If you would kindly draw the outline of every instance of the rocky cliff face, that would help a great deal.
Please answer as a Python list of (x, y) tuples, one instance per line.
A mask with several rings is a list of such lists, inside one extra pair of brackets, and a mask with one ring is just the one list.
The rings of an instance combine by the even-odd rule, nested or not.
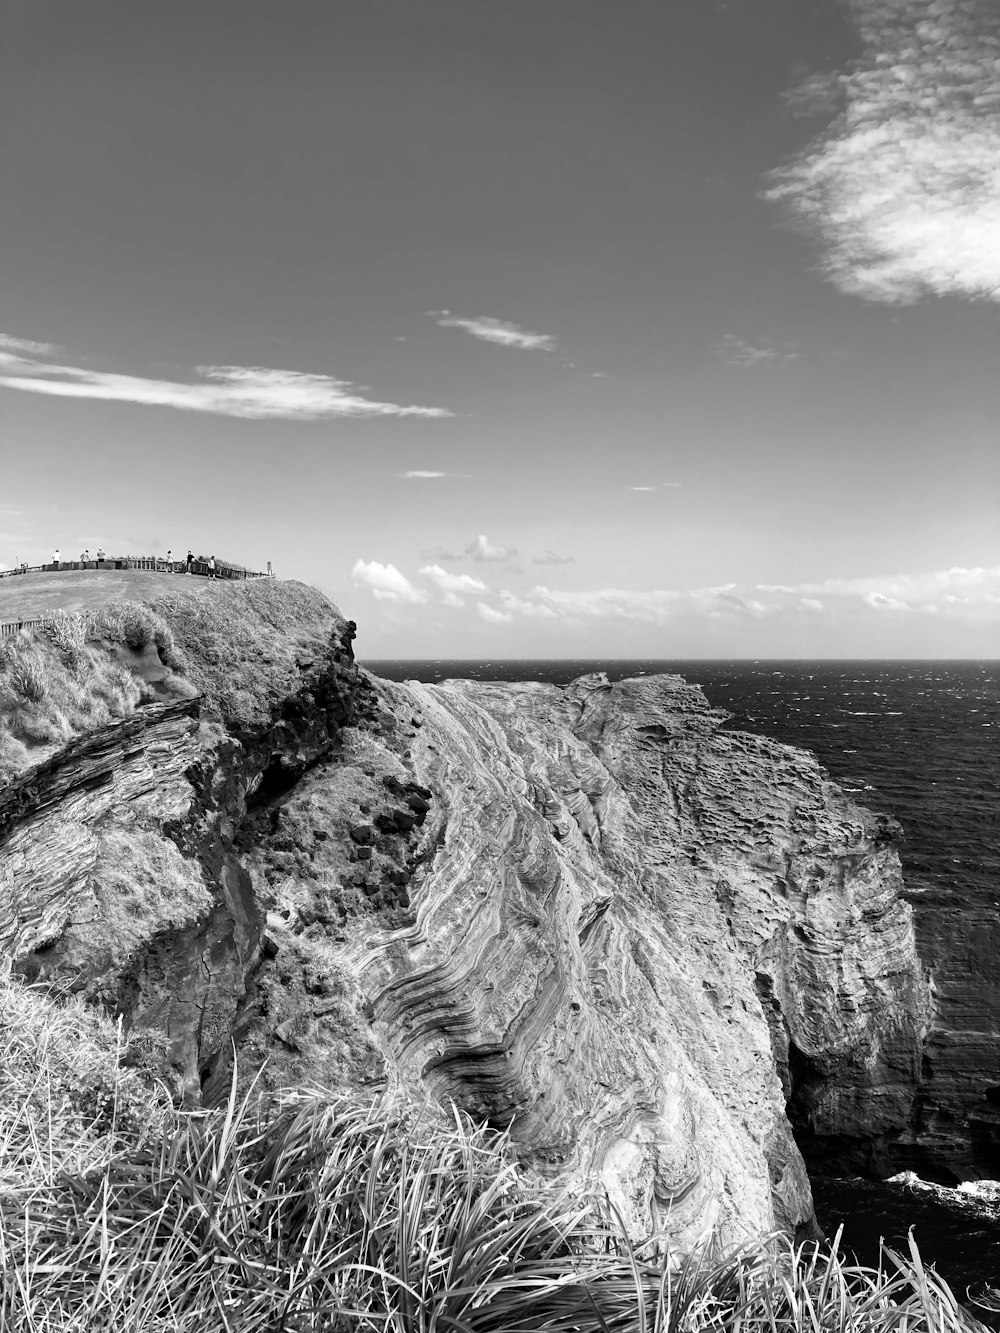
[(411, 888), (415, 925), (374, 941), (357, 962), (394, 1079), (413, 1096), (426, 1089), (513, 1129), (535, 1160), (564, 1175), (600, 1176), (633, 1226), (655, 1219), (688, 1236), (711, 1220), (734, 1236), (748, 1217), (794, 1229), (810, 1217), (808, 1185), (784, 1115), (786, 1097), (804, 1134), (865, 1144), (908, 1123), (926, 1004), (908, 908), (898, 898), (900, 872), (888, 822), (853, 806), (807, 755), (757, 737), (726, 732), (699, 692), (676, 677), (609, 683), (589, 677), (567, 688), (452, 683), (406, 688), (423, 721), (410, 751), (414, 773), (437, 795), (419, 845), (434, 849)]
[(0, 796), (0, 926), (6, 955), (20, 973), (79, 989), (125, 1015), (131, 1054), (172, 1073), (187, 1099), (219, 1096), (228, 1084), (230, 1036), (236, 1037), (244, 1074), (264, 1065), (263, 1084), (313, 1079), (364, 1097), (377, 1092), (459, 1108), (511, 1130), (530, 1166), (564, 1180), (601, 1179), (633, 1230), (660, 1224), (682, 1241), (715, 1224), (731, 1239), (776, 1225), (799, 1231), (811, 1225), (810, 1189), (785, 1106), (805, 1143), (843, 1143), (862, 1153), (910, 1123), (926, 999), (888, 822), (851, 804), (808, 755), (760, 738), (729, 732), (698, 691), (675, 676), (609, 683), (593, 676), (566, 688), (450, 682), (439, 687), (374, 683), (352, 664), (349, 627), (336, 620), (332, 638), (300, 655), (268, 715), (241, 722), (195, 700), (147, 707), (137, 718), (82, 739)]

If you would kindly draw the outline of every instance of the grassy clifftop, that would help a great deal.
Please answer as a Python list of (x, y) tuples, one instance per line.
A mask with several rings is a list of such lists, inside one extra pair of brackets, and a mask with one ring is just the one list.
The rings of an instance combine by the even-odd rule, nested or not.
[[(119, 601), (108, 595), (117, 590), (99, 573), (45, 576), (77, 609), (56, 609), (51, 624), (0, 641), (0, 784), (21, 774), (75, 738), (129, 716), (142, 704), (203, 695), (208, 710), (246, 726), (266, 718), (276, 699), (293, 686), (302, 662), (318, 651), (343, 622), (336, 608), (315, 590), (299, 583), (264, 580), (235, 584), (143, 574), (142, 590), (133, 579), (132, 592), (146, 591), (144, 601)], [(15, 605), (13, 599), (38, 599), (11, 579), (0, 588), (0, 620), (41, 612), (39, 605)]]

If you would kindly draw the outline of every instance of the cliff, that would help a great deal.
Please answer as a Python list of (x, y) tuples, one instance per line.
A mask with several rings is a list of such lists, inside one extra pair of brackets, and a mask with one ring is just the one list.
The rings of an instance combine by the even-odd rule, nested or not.
[(353, 628), (329, 604), (301, 589), (284, 612), (273, 599), (281, 590), (240, 587), (208, 609), (185, 597), (161, 605), (200, 697), (148, 703), (131, 716), (78, 737), (0, 791), (0, 941), (17, 974), (79, 992), (123, 1016), (130, 1035), (125, 1058), (170, 1079), (188, 1103), (225, 1093), (234, 1038), (242, 1072), (269, 1086), (312, 1080), (365, 1097), (383, 1094), (441, 1108), (449, 1102), (511, 1131), (528, 1167), (564, 1181), (599, 1177), (634, 1232), (658, 1224), (683, 1241), (714, 1225), (730, 1240), (774, 1227), (808, 1230), (813, 1208), (791, 1122), (805, 1145), (847, 1144), (863, 1155), (910, 1122), (926, 1001), (889, 821), (852, 805), (806, 753), (725, 729), (725, 718), (680, 678), (582, 679), (567, 688), (451, 682), (436, 687), (375, 682), (352, 661)]

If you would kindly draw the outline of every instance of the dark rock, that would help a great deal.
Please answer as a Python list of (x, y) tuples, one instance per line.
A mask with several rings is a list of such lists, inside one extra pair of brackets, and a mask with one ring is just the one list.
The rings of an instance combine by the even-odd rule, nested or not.
[(354, 843), (360, 846), (370, 846), (374, 840), (375, 832), (371, 825), (358, 825), (352, 826), (349, 830), (349, 836)]
[(356, 853), (355, 852), (358, 861), (367, 861), (373, 856), (373, 847), (367, 846), (357, 848)]
[(262, 936), (261, 949), (261, 955), (264, 959), (271, 960), (275, 958), (279, 951), (279, 946), (276, 940), (270, 934), (266, 933)]

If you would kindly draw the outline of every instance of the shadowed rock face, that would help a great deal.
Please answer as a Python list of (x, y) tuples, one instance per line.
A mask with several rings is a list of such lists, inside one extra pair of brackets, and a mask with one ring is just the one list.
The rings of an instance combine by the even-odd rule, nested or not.
[(264, 1080), (318, 1080), (364, 1097), (383, 1089), (421, 1105), (429, 1099), (511, 1129), (527, 1164), (560, 1180), (600, 1179), (636, 1235), (660, 1225), (681, 1243), (715, 1224), (731, 1240), (776, 1226), (802, 1232), (812, 1225), (811, 1193), (785, 1105), (804, 1144), (868, 1155), (909, 1126), (926, 1004), (889, 821), (854, 806), (805, 752), (724, 729), (725, 716), (676, 676), (619, 682), (589, 676), (568, 687), (450, 682), (440, 687), (375, 683), (355, 666), (342, 625), (325, 648), (304, 657), (297, 685), (253, 728), (199, 719), (197, 700), (157, 706), (75, 743), (0, 796), (0, 941), (19, 972), (80, 990), (162, 1040), (165, 1064), (188, 1101), (225, 1095), (230, 1037), (242, 1044), (244, 1073), (267, 1059)]
[(415, 775), (436, 793), (422, 843), (437, 848), (410, 890), (417, 924), (377, 941), (360, 965), (393, 1079), (414, 1098), (427, 1092), (506, 1127), (540, 1168), (568, 1177), (599, 1176), (636, 1230), (658, 1221), (682, 1239), (715, 1222), (732, 1237), (744, 1226), (802, 1228), (812, 1216), (808, 1182), (785, 1115), (786, 1096), (805, 1134), (866, 1141), (908, 1123), (926, 1002), (888, 821), (855, 807), (807, 755), (761, 738), (728, 732), (699, 692), (674, 676), (621, 682), (590, 676), (566, 688), (463, 682), (405, 687), (424, 721), (411, 753)]
[(0, 964), (32, 980), (79, 992), (124, 1018), (129, 1029), (148, 1030), (163, 1054), (158, 1073), (171, 1079), (184, 1102), (197, 1105), (204, 1084), (220, 1061), (223, 1080), (236, 1016), (261, 952), (265, 916), (237, 847), (238, 834), (254, 808), (293, 786), (299, 777), (334, 749), (341, 725), (353, 721), (360, 674), (335, 633), (327, 649), (305, 664), (296, 692), (276, 701), (272, 717), (251, 728), (232, 729), (199, 720), (199, 699), (147, 706), (130, 718), (85, 735), (0, 792)]

